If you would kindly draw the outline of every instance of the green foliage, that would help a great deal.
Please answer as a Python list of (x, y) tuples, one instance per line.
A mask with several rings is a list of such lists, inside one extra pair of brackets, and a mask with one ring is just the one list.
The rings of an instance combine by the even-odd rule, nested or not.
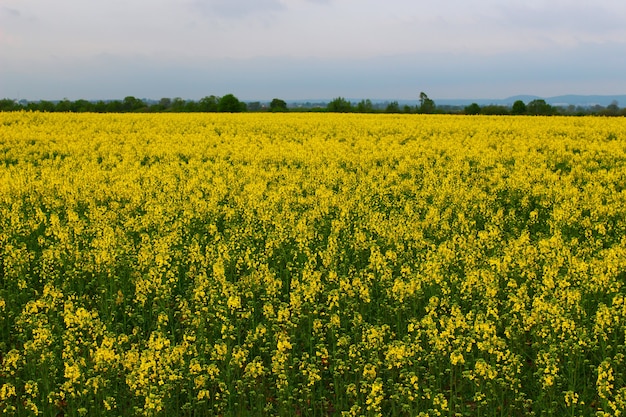
[(207, 96), (201, 99), (198, 105), (198, 107), (199, 111), (206, 112), (217, 112), (218, 110), (218, 103), (219, 99), (216, 96), (212, 95), (211, 96)]
[(602, 115), (607, 116), (616, 116), (620, 115), (620, 109), (617, 101), (614, 101), (599, 113)]
[(270, 111), (275, 112), (283, 112), (287, 111), (287, 104), (284, 100), (277, 98), (275, 98), (271, 101), (270, 106)]
[(70, 107), (72, 112), (90, 112), (94, 110), (94, 104), (89, 101), (83, 99), (79, 99), (79, 100), (73, 102)]
[(360, 113), (370, 113), (374, 111), (373, 102), (369, 99), (365, 99), (363, 100), (362, 100), (357, 104), (356, 111)]
[(483, 106), (481, 109), (481, 114), (488, 115), (505, 115), (509, 114), (509, 110), (507, 107), (498, 105), (486, 105), (488, 106)]
[(398, 102), (397, 101), (393, 101), (387, 104), (385, 111), (387, 113), (400, 113), (400, 107)]
[(56, 111), (59, 112), (70, 112), (71, 110), (71, 102), (67, 99), (62, 99), (56, 106)]
[(329, 103), (328, 102), (327, 110), (330, 112), (338, 112), (340, 113), (345, 112), (349, 112), (353, 111), (351, 103), (347, 100), (341, 97), (338, 97), (334, 99)]
[(54, 103), (50, 101), (44, 100), (43, 100), (39, 102), (38, 110), (42, 111), (43, 112), (52, 112), (56, 111), (56, 107)]
[(511, 114), (518, 115), (526, 114), (527, 110), (526, 104), (522, 101), (518, 100), (514, 102), (514, 103), (511, 110)]
[(163, 97), (165, 98), (161, 98), (157, 106), (160, 111), (165, 111), (170, 109), (172, 104), (172, 102), (171, 98)]
[(109, 113), (120, 113), (124, 111), (123, 107), (123, 103), (119, 100), (113, 100), (106, 103), (106, 112)]
[(263, 106), (260, 101), (256, 101), (252, 102), (248, 102), (247, 105), (247, 110), (253, 112), (263, 111)]
[(528, 103), (526, 107), (527, 114), (532, 115), (551, 115), (556, 114), (556, 110), (543, 99), (535, 99)]
[(132, 96), (128, 96), (123, 99), (122, 105), (122, 110), (125, 112), (136, 112), (141, 110), (145, 110), (147, 106), (143, 101)]
[(182, 112), (185, 110), (186, 102), (185, 100), (179, 97), (177, 97), (173, 99), (171, 107), (174, 112)]
[[(214, 95), (206, 96), (197, 101), (180, 98), (162, 98), (158, 101), (145, 101), (129, 95), (122, 100), (90, 101), (83, 99), (72, 101), (67, 98), (59, 101), (42, 100), (38, 101), (17, 100), (6, 98), (0, 100), (0, 112), (5, 111), (82, 112), (111, 113), (140, 112), (232, 112), (248, 111), (259, 112), (268, 110), (274, 112), (288, 110), (286, 101), (276, 98), (267, 104), (259, 101), (244, 103), (231, 94), (220, 98)], [(542, 99), (536, 99), (527, 104), (518, 99), (512, 106), (492, 105), (481, 106), (475, 102), (463, 108), (457, 105), (445, 105), (439, 106), (422, 91), (419, 96), (419, 104), (414, 107), (407, 105), (402, 106), (396, 101), (381, 103), (374, 103), (369, 99), (363, 99), (355, 105), (340, 96), (329, 103), (303, 103), (290, 110), (294, 111), (313, 112), (325, 111), (329, 112), (388, 113), (419, 113), (423, 114), (442, 113), (450, 114), (523, 115), (554, 115), (558, 114), (570, 116), (597, 115), (615, 117), (626, 116), (626, 108), (620, 108), (616, 100), (605, 107), (598, 105), (587, 107), (573, 105), (554, 107)]]
[(426, 114), (430, 114), (435, 112), (436, 106), (434, 101), (427, 96), (425, 92), (420, 92), (419, 98), (420, 102), (420, 105), (418, 109), (418, 113)]
[(227, 94), (219, 99), (218, 106), (218, 112), (227, 112), (232, 113), (241, 112), (246, 110), (245, 103), (240, 102), (239, 99), (232, 94)]
[(12, 111), (19, 110), (20, 108), (19, 104), (14, 100), (10, 99), (6, 98), (8, 99), (1, 99), (0, 102), (0, 111)]
[(477, 103), (473, 103), (465, 107), (464, 112), (465, 114), (472, 115), (477, 115), (481, 113), (481, 109), (479, 105)]

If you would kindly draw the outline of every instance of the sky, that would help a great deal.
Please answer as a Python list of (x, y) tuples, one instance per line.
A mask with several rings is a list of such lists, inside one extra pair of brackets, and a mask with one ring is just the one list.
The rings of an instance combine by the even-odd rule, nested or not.
[(0, 0), (0, 98), (36, 100), (121, 99), (127, 96), (155, 99), (166, 97), (196, 100), (209, 95), (220, 96), (231, 93), (243, 100), (360, 98), (406, 100), (417, 99), (422, 91), (432, 98), (504, 98), (522, 93), (546, 97), (564, 94), (626, 94), (626, 1), (615, 0), (335, 0)]

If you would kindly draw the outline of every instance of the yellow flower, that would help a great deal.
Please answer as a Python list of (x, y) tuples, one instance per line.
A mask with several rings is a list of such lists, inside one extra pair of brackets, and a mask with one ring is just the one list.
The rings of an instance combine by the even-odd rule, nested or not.
[(282, 353), (284, 352), (292, 349), (292, 346), (290, 342), (289, 336), (283, 333), (278, 336), (277, 345), (277, 351)]
[(371, 389), (366, 400), (367, 410), (372, 411), (378, 414), (381, 410), (381, 404), (384, 398), (383, 384), (381, 379), (379, 378), (372, 384)]
[(241, 298), (239, 295), (233, 294), (228, 298), (227, 303), (228, 307), (232, 310), (240, 309), (241, 307)]
[(244, 371), (244, 374), (248, 377), (252, 379), (255, 379), (259, 377), (264, 375), (265, 371), (265, 369), (261, 361), (256, 359), (255, 360), (247, 364)]
[(5, 401), (17, 395), (15, 386), (9, 383), (4, 383), (0, 388), (0, 400)]
[(375, 365), (367, 364), (364, 366), (363, 373), (363, 378), (372, 380), (376, 378), (377, 373)]
[(571, 391), (566, 391), (564, 394), (564, 399), (567, 407), (571, 407), (574, 405), (578, 404), (579, 400), (579, 396), (576, 392), (569, 390)]
[(609, 398), (614, 387), (615, 378), (613, 369), (609, 361), (605, 360), (599, 365), (597, 372), (597, 378), (596, 385), (598, 394), (601, 398), (605, 399)]
[(450, 361), (453, 366), (459, 364), (464, 364), (465, 360), (462, 353), (457, 350), (454, 350), (450, 355)]

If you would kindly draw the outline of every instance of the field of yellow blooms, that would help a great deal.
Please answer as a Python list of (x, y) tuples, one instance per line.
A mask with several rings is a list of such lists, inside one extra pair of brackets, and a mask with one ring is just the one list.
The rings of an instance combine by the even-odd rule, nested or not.
[(626, 414), (626, 120), (597, 118), (483, 117), (407, 115), (273, 114), (53, 114), (0, 112), (0, 414), (19, 416), (360, 416), (617, 416)]

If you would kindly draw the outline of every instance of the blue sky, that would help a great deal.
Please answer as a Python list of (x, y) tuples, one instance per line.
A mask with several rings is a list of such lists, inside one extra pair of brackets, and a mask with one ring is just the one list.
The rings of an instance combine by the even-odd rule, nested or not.
[(433, 98), (503, 98), (518, 94), (533, 94), (544, 97), (565, 94), (626, 94), (626, 3), (622, 0), (446, 0), (441, 2), (414, 0), (118, 0), (0, 0), (0, 97), (27, 99), (103, 99), (133, 96), (142, 98), (181, 97), (187, 99), (231, 93), (244, 100), (299, 99), (323, 99), (337, 97), (413, 100), (423, 91)]

